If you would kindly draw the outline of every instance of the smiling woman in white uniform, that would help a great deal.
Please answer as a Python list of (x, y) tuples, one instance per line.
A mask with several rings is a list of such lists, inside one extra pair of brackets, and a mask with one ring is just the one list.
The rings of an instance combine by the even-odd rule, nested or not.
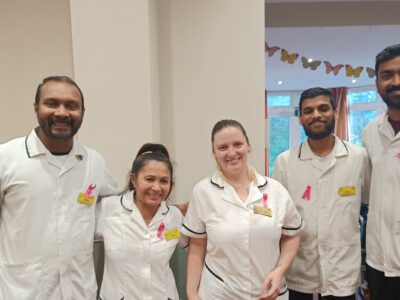
[(102, 286), (100, 292), (100, 298), (104, 300), (157, 299), (179, 300), (173, 274), (169, 265), (169, 261), (180, 238), (179, 230), (182, 224), (183, 216), (176, 207), (168, 205), (165, 201), (170, 193), (173, 185), (173, 170), (167, 150), (162, 144), (145, 144), (139, 151), (133, 163), (126, 194), (103, 199), (97, 213), (96, 238), (104, 239), (105, 253), (105, 266)]
[(182, 233), (190, 237), (188, 265), (187, 291), (189, 299), (238, 299), (287, 299), (286, 286), (284, 279), (284, 274), (290, 265), (299, 247), (299, 238), (297, 234), (303, 227), (302, 220), (288, 193), (281, 184), (274, 180), (260, 175), (246, 163), (250, 147), (247, 135), (241, 124), (234, 120), (222, 120), (215, 125), (212, 132), (212, 149), (219, 168), (212, 176), (201, 181), (194, 187), (182, 229)]

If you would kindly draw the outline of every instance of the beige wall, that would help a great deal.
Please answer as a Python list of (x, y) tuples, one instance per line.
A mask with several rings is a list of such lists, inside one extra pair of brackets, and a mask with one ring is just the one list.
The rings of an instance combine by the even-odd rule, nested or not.
[[(213, 124), (223, 118), (233, 118), (241, 121), (247, 130), (252, 144), (251, 162), (260, 172), (264, 172), (264, 0), (258, 0), (85, 0), (55, 1), (47, 0), (31, 1), (0, 1), (0, 36), (5, 36), (6, 43), (2, 43), (0, 69), (2, 108), (0, 112), (0, 141), (5, 141), (12, 137), (25, 134), (37, 123), (31, 106), (36, 86), (43, 77), (52, 74), (66, 74), (74, 77), (85, 94), (86, 115), (78, 138), (84, 143), (98, 150), (106, 159), (114, 176), (122, 186), (134, 156), (140, 145), (148, 141), (161, 142), (167, 145), (175, 162), (177, 184), (173, 194), (174, 201), (182, 202), (187, 200), (193, 185), (201, 178), (211, 174), (215, 167), (211, 152), (210, 135)], [(184, 295), (184, 258), (174, 261), (180, 271), (179, 286)]]
[(0, 143), (15, 137), (25, 135), (37, 124), (33, 109), (34, 95), (38, 84), (45, 76), (61, 74), (73, 75), (71, 30), (70, 21), (69, 0), (50, 0), (30, 1), (17, 0), (13, 1), (0, 1), (0, 97), (1, 101), (0, 116)]

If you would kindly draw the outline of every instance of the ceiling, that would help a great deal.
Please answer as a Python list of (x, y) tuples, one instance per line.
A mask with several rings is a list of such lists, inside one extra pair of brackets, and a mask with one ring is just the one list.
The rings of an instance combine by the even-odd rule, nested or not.
[[(387, 46), (400, 42), (400, 20), (397, 15), (400, 10), (400, 1), (313, 1), (309, 0), (305, 3), (299, 0), (266, 0), (266, 21), (265, 38), (270, 47), (276, 46), (280, 48), (270, 58), (267, 52), (265, 56), (266, 80), (266, 87), (267, 91), (292, 90), (303, 90), (307, 88), (316, 86), (329, 87), (358, 87), (374, 85), (374, 78), (369, 78), (366, 67), (374, 68), (374, 60), (377, 53)], [(334, 66), (339, 64), (348, 65), (355, 69), (362, 65), (363, 69), (358, 78), (346, 76), (346, 66), (342, 67), (336, 76), (332, 73), (326, 74), (326, 64), (322, 61), (326, 61)], [(303, 68), (302, 56), (322, 62), (315, 70)], [(286, 49), (289, 55), (295, 53), (300, 54), (293, 64), (281, 61), (281, 50)], [(278, 81), (284, 82), (279, 86)]]

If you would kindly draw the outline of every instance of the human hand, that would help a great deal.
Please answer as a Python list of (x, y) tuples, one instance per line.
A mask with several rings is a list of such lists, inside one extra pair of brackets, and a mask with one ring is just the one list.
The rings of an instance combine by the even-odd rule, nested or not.
[(281, 283), (283, 275), (279, 267), (275, 269), (270, 273), (269, 273), (265, 280), (261, 288), (261, 292), (259, 298), (261, 300), (272, 300), (276, 299), (279, 295)]

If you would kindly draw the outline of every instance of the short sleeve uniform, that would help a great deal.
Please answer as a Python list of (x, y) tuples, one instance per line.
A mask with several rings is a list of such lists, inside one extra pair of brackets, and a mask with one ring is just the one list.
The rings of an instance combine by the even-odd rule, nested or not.
[[(289, 235), (295, 235), (303, 228), (302, 220), (285, 188), (277, 181), (257, 174), (257, 184), (252, 182), (246, 203), (241, 202), (233, 187), (223, 180), (217, 171), (211, 176), (201, 181), (194, 187), (182, 228), (182, 233), (192, 238), (207, 237), (207, 250), (199, 288), (199, 295), (201, 299), (258, 299), (263, 282), (268, 274), (276, 267), (280, 254), (279, 242), (282, 234)], [(281, 296), (277, 299), (287, 299), (286, 284), (282, 281)], [(255, 213), (256, 208), (264, 207), (270, 210), (268, 214)]]
[[(86, 299), (95, 299), (97, 287), (93, 262), (93, 240), (95, 224), (95, 207), (99, 197), (109, 194), (118, 193), (118, 187), (108, 171), (104, 160), (97, 152), (74, 141), (73, 147), (63, 161), (49, 152), (33, 130), (27, 137), (17, 138), (0, 146), (0, 299), (34, 300), (39, 299), (61, 299), (65, 300)], [(80, 194), (91, 196), (91, 202), (79, 202)]]
[(367, 225), (366, 242), (367, 256), (366, 260), (368, 265), (384, 273), (386, 277), (400, 277), (400, 133), (394, 134), (394, 131), (389, 122), (387, 114), (383, 114), (367, 125), (363, 132), (363, 143), (367, 150), (372, 166), (370, 203), (369, 208)]
[(133, 192), (129, 192), (119, 196), (103, 198), (97, 212), (96, 237), (104, 239), (105, 255), (105, 266), (100, 295), (101, 299), (132, 299), (151, 300), (166, 299), (178, 300), (179, 298), (173, 274), (168, 263), (179, 241), (179, 230), (182, 224), (183, 216), (177, 208), (162, 202), (158, 210), (148, 226), (146, 225), (140, 212), (133, 201)]
[(359, 221), (359, 217), (361, 201), (368, 202), (368, 198), (370, 166), (366, 151), (361, 147), (342, 141), (336, 137), (335, 146), (330, 155), (322, 159), (313, 153), (307, 141), (302, 144), (280, 154), (275, 161), (274, 178), (278, 180), (287, 188), (306, 224), (304, 229), (300, 234), (301, 241), (299, 250), (293, 263), (286, 275), (289, 288), (304, 293), (318, 292), (325, 296), (331, 295), (340, 297), (354, 294), (359, 284), (359, 279), (361, 264), (361, 251)]

